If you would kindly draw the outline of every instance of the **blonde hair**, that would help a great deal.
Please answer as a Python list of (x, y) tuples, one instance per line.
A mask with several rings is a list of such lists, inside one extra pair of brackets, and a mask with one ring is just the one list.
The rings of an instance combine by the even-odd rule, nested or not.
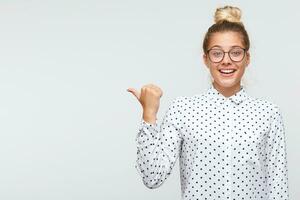
[(242, 12), (241, 11), (238, 7), (229, 6), (225, 6), (223, 7), (217, 8), (215, 12), (214, 19), (215, 23), (217, 24), (221, 23), (225, 20), (231, 22), (239, 23), (242, 24), (241, 20), (241, 16)]
[(207, 53), (209, 42), (211, 37), (214, 33), (231, 31), (240, 33), (241, 36), (246, 50), (249, 50), (250, 46), (250, 42), (248, 34), (245, 28), (243, 23), (241, 21), (241, 17), (242, 13), (240, 9), (238, 7), (228, 6), (223, 6), (225, 7), (220, 7), (216, 9), (215, 13), (214, 18), (215, 23), (211, 26), (209, 27), (207, 32), (205, 35), (203, 42), (203, 49), (204, 53)]
[[(250, 42), (248, 34), (241, 20), (242, 13), (240, 9), (238, 7), (230, 6), (226, 6), (217, 8), (215, 11), (214, 17), (214, 21), (215, 23), (208, 28), (208, 30), (205, 35), (203, 42), (203, 50), (205, 54), (207, 54), (209, 42), (211, 37), (214, 33), (231, 31), (236, 32), (240, 34), (243, 41), (242, 42), (244, 46), (244, 48), (248, 51), (250, 47)], [(242, 85), (247, 86), (247, 82), (244, 77), (241, 81), (242, 81)], [(212, 76), (209, 76), (210, 79), (210, 83), (214, 81)]]

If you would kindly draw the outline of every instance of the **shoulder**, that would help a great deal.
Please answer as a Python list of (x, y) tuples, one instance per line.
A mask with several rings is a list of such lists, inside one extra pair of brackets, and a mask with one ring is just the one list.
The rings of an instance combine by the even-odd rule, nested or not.
[(169, 105), (169, 109), (173, 109), (177, 110), (181, 112), (183, 111), (187, 111), (193, 109), (194, 109), (195, 106), (199, 106), (199, 103), (203, 102), (205, 100), (205, 96), (201, 94), (197, 94), (188, 96), (187, 95), (183, 96), (184, 95), (180, 96), (174, 97)]
[(195, 102), (198, 102), (205, 99), (205, 95), (203, 94), (194, 94), (196, 95), (184, 96), (178, 96), (172, 99), (172, 103), (178, 104), (185, 105), (195, 104)]
[(268, 100), (264, 98), (253, 97), (249, 97), (248, 99), (249, 105), (254, 107), (255, 109), (260, 110), (260, 111), (265, 113), (269, 113), (269, 115), (273, 118), (281, 117), (282, 113), (280, 106), (275, 102), (270, 100)]
[(190, 97), (186, 96), (176, 96), (178, 97), (174, 97), (171, 101), (170, 106), (169, 104), (169, 109), (174, 108), (180, 109), (181, 108), (188, 102)]
[(170, 103), (169, 104), (169, 109), (174, 109), (183, 110), (193, 106), (194, 104), (195, 106), (195, 102), (197, 99), (197, 95), (185, 96), (181, 95), (183, 96), (177, 96), (172, 98)]

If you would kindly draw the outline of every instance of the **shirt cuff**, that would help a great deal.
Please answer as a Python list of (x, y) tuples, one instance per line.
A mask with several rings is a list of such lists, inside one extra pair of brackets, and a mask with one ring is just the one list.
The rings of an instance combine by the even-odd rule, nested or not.
[(140, 122), (141, 127), (142, 126), (145, 125), (150, 127), (154, 127), (157, 126), (158, 121), (157, 118), (153, 124), (147, 122), (142, 118)]

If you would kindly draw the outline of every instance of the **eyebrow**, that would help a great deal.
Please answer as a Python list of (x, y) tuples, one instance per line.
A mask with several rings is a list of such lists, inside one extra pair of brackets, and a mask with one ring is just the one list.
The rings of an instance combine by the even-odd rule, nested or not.
[[(219, 45), (215, 45), (210, 48), (211, 49), (215, 47), (217, 47), (221, 48), (223, 47)], [(233, 47), (238, 47), (245, 48), (243, 47), (238, 45), (229, 46), (232, 48)]]

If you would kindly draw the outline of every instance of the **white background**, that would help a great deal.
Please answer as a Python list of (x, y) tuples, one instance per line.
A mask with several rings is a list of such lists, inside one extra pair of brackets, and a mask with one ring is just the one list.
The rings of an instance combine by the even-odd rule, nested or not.
[(299, 21), (300, 17), (299, 4), (295, 1), (201, 1), (197, 0), (185, 1), (158, 0), (146, 1), (131, 0), (123, 1), (106, 0), (66, 1), (51, 0), (42, 1), (0, 0), (0, 183), (0, 199), (11, 200), (50, 200), (114, 199), (147, 200), (180, 199), (180, 186), (178, 162), (172, 174), (160, 188), (151, 190), (144, 186), (134, 166), (136, 155), (135, 139), (141, 117), (141, 107), (133, 95), (125, 90), (129, 87), (139, 88), (148, 83), (156, 84), (164, 90), (158, 117), (161, 118), (173, 98), (182, 95), (192, 95), (202, 93), (209, 84), (209, 75), (202, 60), (202, 42), (204, 34), (213, 22), (213, 17), (216, 7), (228, 4), (240, 7), (243, 12), (242, 18), (251, 39), (251, 64), (246, 72), (244, 84), (251, 95), (264, 98), (278, 104), (283, 112), (286, 128), (291, 199), (299, 199), (299, 160), (300, 76), (299, 55), (300, 34)]

